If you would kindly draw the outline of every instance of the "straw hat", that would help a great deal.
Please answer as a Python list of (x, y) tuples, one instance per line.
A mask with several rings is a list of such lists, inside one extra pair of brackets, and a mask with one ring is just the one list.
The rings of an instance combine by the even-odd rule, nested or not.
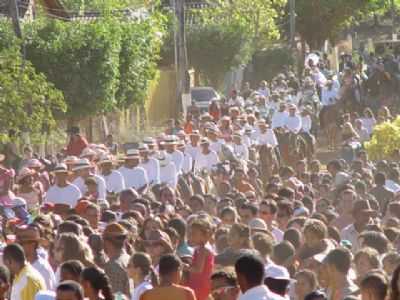
[(124, 160), (134, 159), (138, 159), (140, 158), (140, 154), (138, 149), (128, 149), (126, 152), (126, 154), (124, 158), (126, 159)]
[(82, 159), (77, 160), (72, 169), (74, 172), (77, 171), (89, 168), (91, 167), (89, 160), (85, 158), (80, 158)]
[(58, 163), (54, 169), (53, 168), (53, 173), (69, 173), (67, 166), (65, 163), (59, 163), (59, 165)]
[(113, 161), (110, 155), (105, 154), (101, 156), (98, 162), (98, 165), (101, 165), (107, 163), (113, 163)]
[(90, 157), (96, 156), (97, 152), (92, 149), (88, 147), (86, 147), (82, 152), (80, 156), (81, 158)]

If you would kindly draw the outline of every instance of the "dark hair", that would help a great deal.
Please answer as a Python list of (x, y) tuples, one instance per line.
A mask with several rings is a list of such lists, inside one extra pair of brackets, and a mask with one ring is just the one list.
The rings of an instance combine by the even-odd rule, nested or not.
[(326, 300), (328, 299), (325, 293), (322, 291), (317, 290), (310, 293), (305, 296), (304, 300)]
[(387, 278), (383, 275), (375, 272), (371, 272), (371, 273), (366, 275), (362, 280), (360, 285), (361, 289), (365, 289), (372, 290), (372, 292), (377, 298), (378, 299), (385, 299), (388, 291), (388, 282)]
[(286, 230), (283, 236), (283, 240), (287, 241), (291, 243), (295, 249), (297, 249), (299, 248), (301, 244), (301, 240), (302, 236), (300, 231), (298, 229), (294, 228), (289, 228), (291, 229)]
[(264, 276), (264, 265), (260, 258), (254, 255), (249, 254), (247, 255), (243, 255), (236, 261), (235, 266), (235, 270), (238, 275), (242, 275), (246, 280), (249, 286), (256, 286), (261, 284), (263, 280)]
[(164, 255), (160, 258), (159, 265), (159, 272), (160, 276), (165, 276), (177, 271), (178, 271), (181, 266), (182, 263), (180, 259), (176, 255), (172, 254), (166, 254), (168, 255)]
[(158, 284), (158, 278), (152, 266), (152, 262), (151, 257), (146, 253), (142, 252), (138, 252), (134, 254), (133, 254), (130, 259), (130, 264), (132, 264), (132, 267), (139, 268), (141, 271), (143, 276), (145, 276), (150, 275), (153, 286), (157, 286)]
[(313, 290), (318, 286), (318, 282), (316, 274), (312, 271), (308, 269), (304, 269), (295, 274), (295, 276), (296, 278), (301, 276), (305, 278), (307, 278), (306, 279)]
[(237, 279), (234, 273), (225, 271), (217, 271), (212, 274), (210, 278), (211, 280), (224, 279), (226, 282), (228, 286), (232, 286), (233, 287), (237, 285)]
[(60, 270), (62, 272), (67, 272), (71, 274), (72, 276), (78, 280), (80, 278), (83, 268), (84, 270), (84, 265), (78, 260), (68, 260), (61, 265)]
[(181, 241), (185, 239), (186, 237), (186, 232), (187, 226), (185, 220), (184, 220), (181, 218), (173, 218), (175, 219), (171, 219), (168, 223), (168, 226), (173, 228), (176, 230), (180, 237)]
[(295, 249), (293, 245), (290, 242), (286, 241), (282, 241), (274, 246), (273, 251), (273, 260), (276, 264), (281, 265), (283, 265), (287, 260), (295, 255)]
[(269, 278), (265, 278), (264, 283), (269, 289), (270, 291), (283, 297), (286, 295), (288, 285), (290, 284), (290, 281), (286, 280), (284, 280), (268, 277)]
[(22, 265), (23, 264), (25, 263), (26, 259), (24, 251), (22, 247), (18, 244), (14, 243), (15, 244), (10, 244), (5, 247), (3, 251), (3, 260), (10, 260)]
[(57, 231), (59, 237), (62, 233), (73, 233), (79, 236), (82, 234), (82, 226), (76, 222), (78, 221), (76, 220), (67, 220), (59, 225)]
[(200, 194), (196, 194), (192, 196), (191, 196), (189, 200), (190, 201), (198, 201), (196, 202), (200, 203), (201, 207), (203, 208), (205, 204), (205, 200), (204, 200), (203, 196), (199, 195)]
[(7, 267), (3, 265), (1, 265), (0, 268), (0, 280), (5, 283), (10, 283), (10, 273)]
[(101, 221), (107, 223), (115, 222), (117, 221), (117, 217), (116, 213), (110, 210), (104, 210), (101, 217)]
[(252, 241), (255, 249), (264, 257), (271, 255), (272, 251), (273, 251), (274, 239), (271, 235), (264, 233), (255, 233), (252, 237)]
[(384, 173), (381, 172), (377, 173), (374, 177), (374, 181), (376, 185), (384, 185), (386, 180), (386, 175)]
[(240, 206), (241, 211), (242, 210), (250, 210), (250, 211), (253, 216), (253, 217), (257, 215), (258, 211), (258, 207), (253, 204), (249, 203), (245, 203)]
[(281, 198), (282, 197), (286, 199), (291, 199), (293, 198), (295, 193), (294, 190), (288, 187), (283, 187), (285, 188), (281, 188), (278, 192), (278, 194)]
[(324, 263), (331, 265), (333, 265), (340, 273), (347, 274), (350, 268), (352, 259), (350, 251), (345, 248), (337, 248), (328, 253), (328, 254), (324, 260)]
[(78, 300), (83, 300), (84, 294), (83, 290), (80, 284), (74, 281), (70, 280), (65, 280), (67, 281), (64, 281), (57, 286), (57, 291), (73, 292), (75, 296), (76, 296)]
[(110, 282), (108, 277), (106, 273), (102, 270), (96, 267), (87, 267), (82, 271), (81, 275), (81, 279), (89, 282), (92, 288), (98, 292), (100, 291), (103, 296), (105, 300), (113, 300), (114, 298), (111, 288)]
[(275, 214), (277, 213), (277, 205), (275, 200), (269, 199), (268, 200), (264, 200), (260, 202), (259, 206), (264, 205), (268, 207), (270, 211), (270, 213), (274, 215)]
[(400, 291), (398, 286), (398, 282), (400, 278), (400, 265), (398, 265), (394, 271), (392, 277), (390, 285), (391, 285), (391, 296), (390, 300), (398, 300), (400, 296)]
[(375, 249), (380, 253), (378, 254), (383, 254), (389, 251), (390, 249), (390, 243), (386, 236), (382, 232), (370, 231), (366, 231), (364, 232), (358, 237), (363, 239), (363, 246), (367, 246)]
[(277, 206), (278, 206), (278, 211), (281, 210), (285, 211), (285, 212), (290, 218), (293, 214), (294, 210), (292, 202), (291, 202), (287, 200), (283, 200), (279, 202)]
[(340, 160), (332, 160), (334, 161), (330, 161), (327, 166), (327, 170), (330, 167), (334, 167), (336, 171), (341, 171), (342, 167), (339, 161)]

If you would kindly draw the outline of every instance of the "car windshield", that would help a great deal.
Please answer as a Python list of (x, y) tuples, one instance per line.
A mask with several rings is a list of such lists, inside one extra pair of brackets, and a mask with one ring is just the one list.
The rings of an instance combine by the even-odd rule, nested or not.
[(208, 101), (217, 96), (215, 92), (213, 90), (209, 89), (197, 89), (191, 91), (192, 98), (196, 100), (197, 101)]

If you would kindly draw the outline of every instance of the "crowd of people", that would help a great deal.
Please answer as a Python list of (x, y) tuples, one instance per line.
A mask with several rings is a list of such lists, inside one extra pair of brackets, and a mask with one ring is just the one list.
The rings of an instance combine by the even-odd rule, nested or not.
[[(341, 128), (343, 142), (354, 150), (351, 156), (341, 157), (324, 164), (314, 157), (300, 159), (293, 164), (285, 164), (280, 147), (283, 140), (278, 137), (289, 133), (301, 136), (314, 146), (319, 124), (318, 114), (327, 106), (334, 105), (341, 100), (342, 86), (346, 84), (346, 75), (337, 76), (327, 71), (322, 62), (306, 69), (304, 79), (300, 82), (292, 72), (281, 74), (269, 83), (263, 81), (254, 91), (248, 83), (239, 91), (234, 90), (226, 100), (212, 102), (208, 111), (203, 112), (193, 103), (184, 122), (170, 121), (164, 132), (155, 137), (147, 137), (128, 147), (116, 143), (110, 134), (103, 144), (89, 144), (77, 126), (69, 129), (70, 141), (66, 148), (50, 160), (38, 158), (29, 146), (25, 146), (23, 157), (17, 161), (5, 155), (0, 155), (0, 196), (2, 221), (0, 283), (0, 299), (22, 300), (45, 299), (70, 300), (126, 299), (139, 300), (273, 300), (277, 299), (304, 300), (400, 300), (400, 167), (398, 161), (371, 161), (361, 145), (370, 138), (376, 124), (391, 118), (389, 109), (381, 106), (376, 120), (373, 109), (365, 108), (363, 115), (347, 114)], [(264, 152), (275, 156), (275, 160), (266, 160)], [(268, 177), (260, 175), (267, 168)]]

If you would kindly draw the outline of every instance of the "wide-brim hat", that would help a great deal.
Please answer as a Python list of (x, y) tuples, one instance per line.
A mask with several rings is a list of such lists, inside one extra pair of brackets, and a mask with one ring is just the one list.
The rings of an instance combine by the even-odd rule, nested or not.
[(85, 158), (81, 158), (83, 159), (79, 159), (73, 166), (72, 171), (77, 171), (89, 168), (91, 168), (91, 166), (89, 160)]
[(108, 163), (113, 163), (112, 157), (109, 155), (102, 155), (97, 163), (99, 165), (105, 164)]
[(178, 138), (174, 135), (168, 135), (170, 136), (166, 136), (163, 141), (163, 145), (176, 145), (178, 142)]
[(39, 242), (41, 239), (40, 230), (32, 226), (27, 225), (17, 226), (15, 233), (16, 233), (17, 240), (23, 242)]
[(69, 171), (67, 165), (64, 163), (60, 163), (56, 165), (52, 172), (55, 173), (69, 173)]
[(205, 144), (210, 145), (210, 141), (206, 138), (202, 138), (200, 141), (200, 145), (207, 145)]
[(146, 137), (143, 139), (143, 143), (149, 145), (156, 145), (156, 140), (152, 137)]
[(40, 169), (44, 168), (44, 165), (37, 159), (32, 159), (28, 160), (28, 161), (26, 165), (29, 168), (40, 168)]
[(149, 150), (148, 145), (144, 143), (140, 143), (137, 148), (140, 152), (145, 152)]
[(98, 155), (96, 154), (98, 153), (94, 150), (88, 147), (87, 146), (84, 150), (83, 148), (82, 154), (81, 152), (80, 158), (91, 157)]
[(78, 157), (74, 156), (68, 156), (63, 160), (63, 164), (64, 163), (68, 165), (74, 165), (79, 159)]
[(124, 158), (125, 160), (134, 159), (140, 159), (140, 154), (138, 149), (128, 149), (126, 152), (126, 154)]

